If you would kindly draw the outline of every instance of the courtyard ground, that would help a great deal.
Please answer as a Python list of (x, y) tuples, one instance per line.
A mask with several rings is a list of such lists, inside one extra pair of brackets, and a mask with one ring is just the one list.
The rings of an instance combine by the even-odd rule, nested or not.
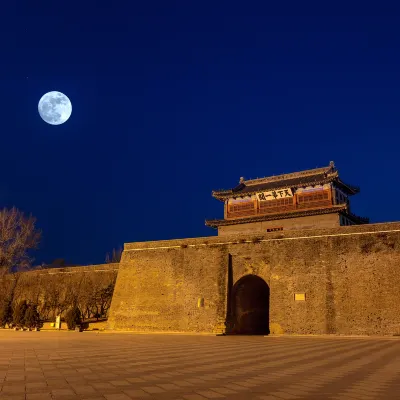
[(7, 399), (45, 400), (50, 399), (100, 399), (104, 400), (157, 399), (201, 400), (208, 399), (249, 399), (280, 400), (287, 399), (350, 400), (400, 399), (400, 338), (391, 338), (279, 337), (168, 335), (148, 335), (116, 333), (74, 332), (19, 332), (2, 330), (0, 334), (0, 400)]

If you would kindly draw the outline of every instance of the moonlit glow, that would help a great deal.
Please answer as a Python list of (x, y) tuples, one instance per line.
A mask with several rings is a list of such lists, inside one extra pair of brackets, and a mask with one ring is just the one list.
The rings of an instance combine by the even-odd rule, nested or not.
[(67, 121), (70, 117), (72, 112), (72, 105), (68, 97), (62, 93), (57, 91), (53, 91), (45, 94), (40, 100), (38, 106), (38, 110), (40, 115), (43, 120), (49, 124), (54, 125), (58, 125), (62, 124)]

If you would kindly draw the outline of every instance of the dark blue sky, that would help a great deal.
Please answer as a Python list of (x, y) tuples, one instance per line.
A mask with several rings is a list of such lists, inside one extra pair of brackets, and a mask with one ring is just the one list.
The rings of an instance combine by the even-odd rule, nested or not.
[[(55, 258), (65, 258), (69, 263), (102, 263), (106, 252), (127, 242), (213, 235), (215, 231), (204, 226), (204, 219), (223, 217), (223, 204), (211, 197), (211, 190), (236, 186), (240, 176), (253, 178), (324, 166), (334, 160), (344, 181), (361, 187), (361, 193), (353, 198), (353, 212), (377, 222), (400, 220), (398, 173), (400, 118), (400, 27), (398, 9), (369, 10), (359, 4), (353, 9), (305, 9), (305, 3), (279, 10), (264, 6), (271, 2), (257, 2), (250, 6), (243, 2), (197, 2), (183, 1), (103, 2), (90, 0), (65, 2), (40, 0), (10, 2), (16, 5), (1, 6), (1, 52), (0, 75), (2, 92), (0, 108), (1, 157), (0, 206), (14, 206), (37, 217), (43, 236), (41, 248), (36, 254), (37, 262), (48, 262)], [(37, 103), (43, 94), (52, 90), (62, 91), (71, 99), (73, 106), (72, 118), (62, 126), (51, 126), (42, 121), (37, 111)]]

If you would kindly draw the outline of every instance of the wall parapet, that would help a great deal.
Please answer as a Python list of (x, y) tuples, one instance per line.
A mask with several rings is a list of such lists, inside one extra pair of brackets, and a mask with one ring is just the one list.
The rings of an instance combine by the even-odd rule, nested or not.
[(79, 273), (90, 272), (90, 273), (95, 272), (107, 272), (118, 271), (119, 267), (119, 263), (109, 263), (107, 264), (98, 264), (82, 266), (67, 267), (55, 268), (49, 268), (29, 270), (25, 273), (34, 273), (42, 275), (67, 274)]
[(250, 234), (248, 233), (219, 236), (212, 236), (196, 238), (177, 239), (154, 241), (125, 243), (124, 248), (124, 252), (134, 251), (188, 247), (202, 247), (210, 245), (229, 245), (246, 243), (254, 243), (255, 240), (261, 242), (281, 240), (289, 240), (326, 237), (348, 236), (355, 235), (370, 235), (382, 233), (400, 232), (400, 222), (392, 222), (388, 223), (382, 223), (359, 225), (343, 226), (335, 228), (296, 230), (291, 230), (275, 232)]

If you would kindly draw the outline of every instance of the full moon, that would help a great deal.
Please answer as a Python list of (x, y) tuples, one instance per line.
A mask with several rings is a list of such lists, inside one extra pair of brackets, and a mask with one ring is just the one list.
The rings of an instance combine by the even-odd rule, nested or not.
[(47, 93), (43, 95), (39, 102), (38, 106), (38, 110), (40, 115), (43, 120), (49, 124), (54, 125), (58, 125), (62, 124), (67, 121), (70, 117), (72, 112), (72, 105), (68, 97), (62, 93), (57, 91), (53, 91)]

